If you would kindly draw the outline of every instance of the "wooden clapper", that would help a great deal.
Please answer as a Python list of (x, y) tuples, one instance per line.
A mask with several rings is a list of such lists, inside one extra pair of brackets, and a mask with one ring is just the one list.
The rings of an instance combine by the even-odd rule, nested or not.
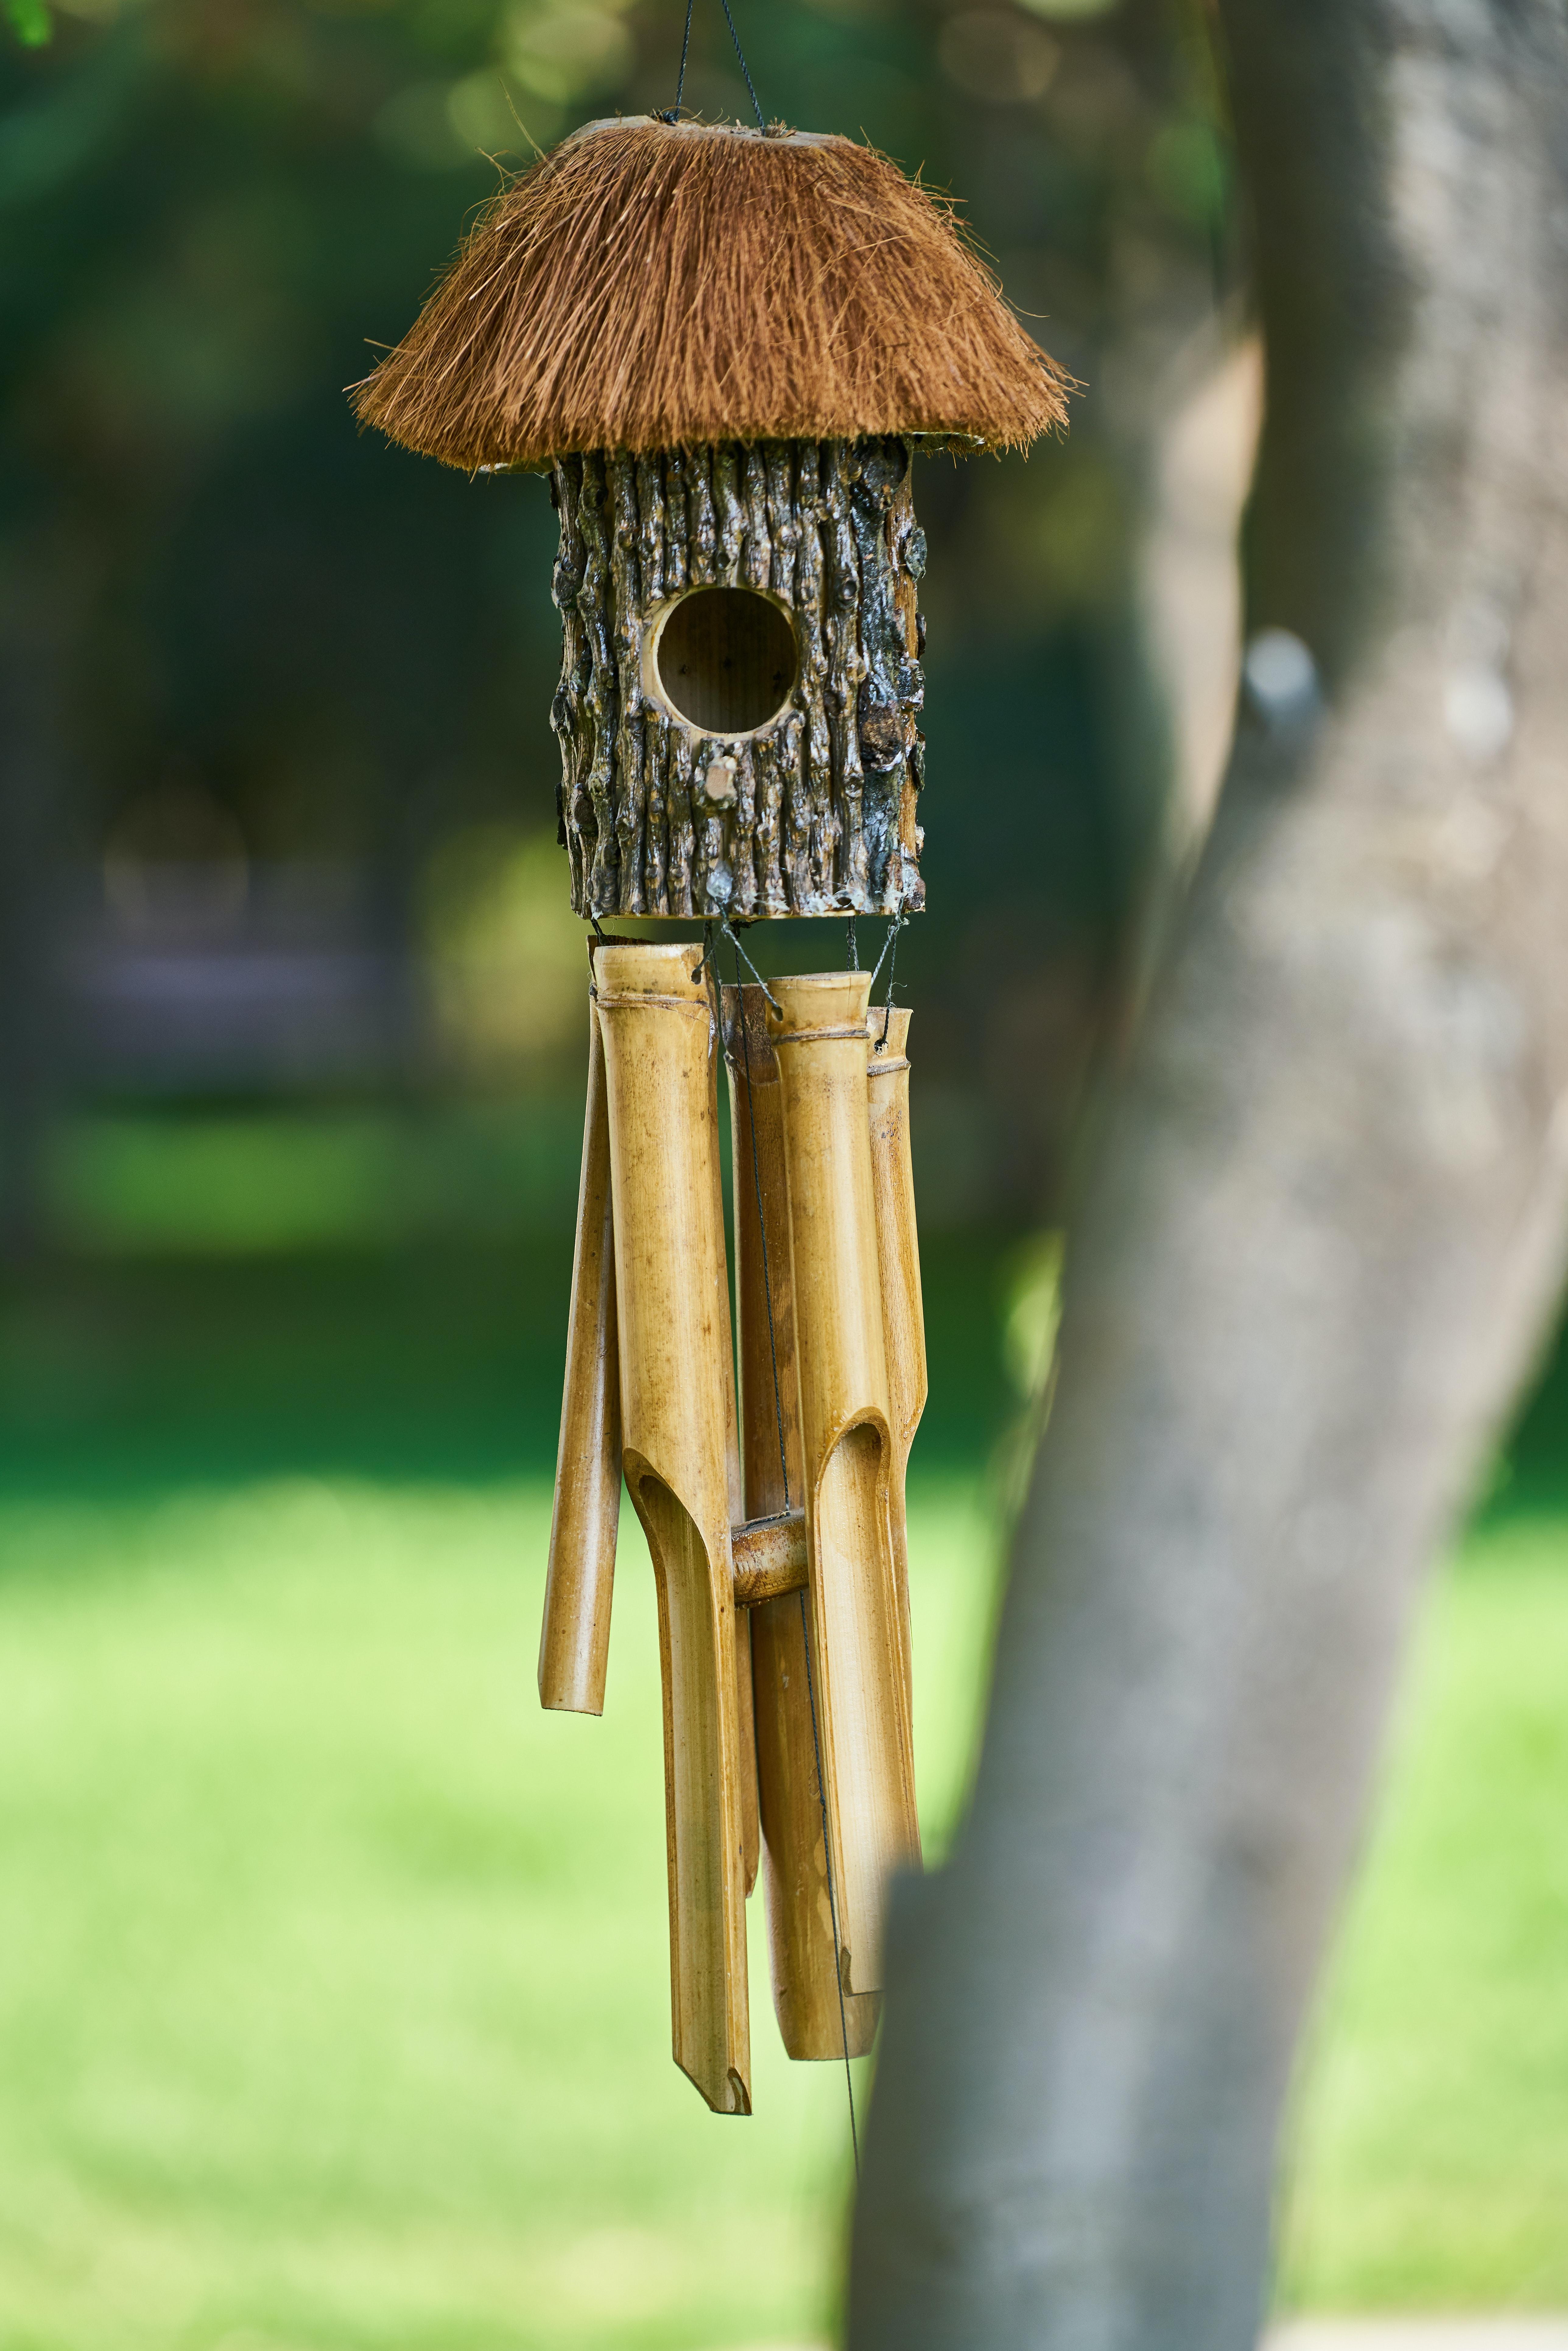
[[(593, 954), (587, 1108), (561, 1431), (538, 1674), (546, 1708), (602, 1711), (620, 1489), (623, 1478), (654, 1562), (662, 1663), (674, 2055), (715, 2111), (751, 2111), (745, 1905), (763, 1857), (775, 2009), (787, 2052), (797, 2059), (844, 2059), (870, 2049), (882, 1991), (882, 1920), (890, 1875), (920, 1863), (914, 1774), (904, 1495), (906, 1462), (927, 1388), (908, 1131), (908, 1010), (869, 1008), (870, 975), (850, 970), (719, 989), (695, 945), (600, 944)], [(727, 1061), (733, 1141), (737, 1332), (732, 1329), (718, 1143), (717, 1070)]]

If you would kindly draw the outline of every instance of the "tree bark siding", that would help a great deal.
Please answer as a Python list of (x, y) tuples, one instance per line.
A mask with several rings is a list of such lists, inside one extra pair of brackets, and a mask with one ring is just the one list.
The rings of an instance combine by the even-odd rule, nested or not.
[[(915, 802), (924, 772), (916, 718), (923, 696), (915, 599), (925, 548), (914, 517), (908, 444), (887, 441), (722, 445), (633, 458), (622, 454), (562, 459), (553, 474), (561, 535), (553, 590), (563, 619), (563, 666), (551, 716), (561, 746), (560, 832), (570, 857), (572, 904), (578, 914), (758, 916), (915, 909), (923, 903)], [(766, 730), (739, 738), (708, 736), (670, 713), (643, 685), (645, 629), (664, 601), (691, 588), (716, 585), (758, 589), (789, 607), (797, 643), (797, 675), (784, 713)], [(721, 753), (736, 760), (734, 804), (711, 805), (703, 787), (711, 761)]]
[(1563, 421), (1568, 27), (1547, 0), (1221, 0), (1240, 147), (1252, 188), (1272, 399), (1256, 514), (1254, 624), (1287, 621), (1318, 650), (1330, 701), (1316, 723), (1242, 726), (1218, 825), (1168, 973), (1101, 1132), (1071, 1233), (1056, 1401), (1017, 1534), (973, 1808), (948, 1868), (894, 1902), (886, 2020), (851, 2271), (852, 2351), (1251, 2351), (1265, 2295), (1275, 2138), (1303, 2011), (1356, 1840), (1412, 1597), (1528, 1365), (1561, 1277), (1568, 1142), (1567, 527)]

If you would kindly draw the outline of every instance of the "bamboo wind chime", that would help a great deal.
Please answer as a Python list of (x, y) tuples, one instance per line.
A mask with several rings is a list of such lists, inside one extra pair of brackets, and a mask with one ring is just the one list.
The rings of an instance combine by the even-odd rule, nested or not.
[[(716, 2112), (751, 2111), (745, 1904), (763, 1858), (775, 2010), (791, 2057), (847, 2060), (871, 2047), (883, 1983), (883, 1913), (890, 1876), (918, 1864), (904, 1486), (927, 1385), (909, 1139), (909, 1016), (857, 968), (746, 982), (738, 926), (775, 916), (864, 914), (901, 923), (921, 907), (922, 538), (910, 496), (913, 450), (1018, 446), (1063, 421), (1065, 378), (1015, 321), (946, 210), (874, 152), (839, 138), (649, 118), (590, 124), (507, 189), (478, 224), (409, 335), (354, 392), (359, 413), (399, 442), (470, 470), (548, 471), (561, 529), (554, 587), (566, 642), (553, 716), (563, 760), (557, 810), (575, 910), (591, 922), (588, 1096), (559, 1453), (538, 1677), (546, 1708), (602, 1711), (622, 1481), (645, 1531), (656, 1582), (661, 1646), (674, 2058)], [(716, 1093), (723, 1056), (732, 1125), (736, 1322), (732, 1329)], [(607, 918), (700, 918), (704, 942), (604, 936)]]

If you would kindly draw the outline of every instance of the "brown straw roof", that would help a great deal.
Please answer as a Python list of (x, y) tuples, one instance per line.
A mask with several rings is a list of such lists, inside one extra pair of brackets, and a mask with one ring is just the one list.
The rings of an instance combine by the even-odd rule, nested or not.
[(410, 332), (350, 393), (359, 416), (408, 447), (461, 467), (538, 466), (559, 455), (606, 447), (639, 451), (734, 439), (849, 438), (890, 433), (950, 435), (993, 447), (1021, 445), (1064, 421), (1069, 380), (1006, 308), (992, 276), (962, 238), (949, 208), (877, 152), (845, 139), (630, 118), (587, 125), (507, 187), (485, 211)]

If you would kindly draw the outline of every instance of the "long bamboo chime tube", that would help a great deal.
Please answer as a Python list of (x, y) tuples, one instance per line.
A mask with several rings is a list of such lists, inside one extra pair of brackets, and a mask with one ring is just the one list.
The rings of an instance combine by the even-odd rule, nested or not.
[[(746, 1895), (749, 1896), (758, 1877), (761, 1851), (753, 1708), (750, 1610), (737, 1602), (735, 1607), (736, 1686)], [(734, 1377), (727, 1377), (724, 1387), (727, 1435), (726, 1456), (728, 1506), (732, 1529), (741, 1521), (744, 1512)], [(725, 1224), (722, 1171), (716, 1147), (709, 1157), (714, 1193), (715, 1228), (723, 1236)], [(717, 1134), (717, 1055), (709, 1053), (710, 1116), (714, 1136)], [(692, 962), (694, 972), (701, 959), (694, 949)]]
[(780, 1070), (808, 1545), (814, 1687), (838, 1923), (841, 1981), (858, 1994), (881, 1990), (883, 1913), (890, 1875), (919, 1862), (911, 1719), (891, 1513), (894, 1461), (870, 1133), (867, 1018), (870, 974), (851, 972), (782, 978), (773, 984), (780, 1011), (767, 1019)]
[(609, 1134), (603, 1053), (596, 1000), (589, 998), (589, 1072), (562, 1410), (538, 1668), (539, 1697), (545, 1708), (602, 1714), (622, 1479), (622, 1451)]
[[(840, 1981), (807, 1650), (807, 1610), (802, 1591), (794, 1589), (749, 1610), (765, 1888), (775, 2012), (786, 2051), (795, 2060), (832, 2060), (866, 2053), (873, 2045), (881, 2001), (875, 1994), (843, 1991)], [(742, 1466), (747, 1519), (756, 1521), (803, 1510), (804, 1494), (782, 1112), (778, 1061), (765, 1025), (763, 989), (755, 986), (724, 989), (726, 1043), (731, 1097)]]
[(601, 948), (596, 967), (607, 1082), (624, 1474), (653, 1558), (663, 1668), (674, 2054), (716, 2112), (750, 2112), (745, 1905), (746, 1878), (745, 1761), (741, 1749), (730, 1491), (734, 1424), (733, 1370), (717, 1148), (713, 1015), (692, 946), (619, 945)]
[(734, 1608), (737, 1745), (739, 1758), (744, 1894), (748, 1898), (758, 1880), (761, 1849), (760, 1806), (755, 1715), (753, 1609), (737, 1599)]
[[(752, 1613), (736, 1593), (733, 1597), (734, 1636), (736, 1654), (736, 1692), (744, 1858), (744, 1891), (748, 1898), (758, 1879), (760, 1857), (760, 1817), (754, 1709)], [(727, 1464), (728, 1503), (733, 1538), (747, 1515), (732, 1353), (724, 1391), (727, 1414)], [(722, 1172), (716, 1148), (712, 1160), (716, 1228), (722, 1236), (725, 1225)], [(716, 1139), (717, 1133), (717, 1055), (710, 1055), (711, 1114)], [(727, 1341), (734, 1342), (727, 1322)]]
[(891, 1480), (891, 1513), (905, 1657), (906, 1684), (911, 1678), (907, 1547), (906, 1482), (909, 1452), (927, 1398), (928, 1384), (909, 1125), (908, 1008), (875, 1008), (869, 1014), (868, 1083), (872, 1161), (894, 1461)]

